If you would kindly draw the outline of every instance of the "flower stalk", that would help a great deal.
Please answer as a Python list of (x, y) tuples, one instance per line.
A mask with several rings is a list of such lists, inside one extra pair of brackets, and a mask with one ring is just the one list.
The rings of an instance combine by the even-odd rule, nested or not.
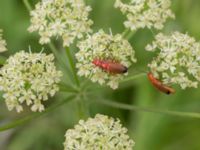
[(29, 0), (23, 0), (23, 2), (27, 10), (30, 11), (32, 10), (32, 8), (29, 2)]
[(78, 115), (80, 119), (85, 119), (89, 117), (90, 115), (88, 103), (85, 99), (86, 98), (79, 98), (77, 102), (78, 110)]
[(0, 56), (0, 65), (3, 65), (6, 61), (7, 58), (3, 56)]
[(133, 36), (135, 33), (135, 31), (130, 31), (125, 37), (125, 39), (130, 40)]
[(80, 85), (80, 84), (76, 71), (75, 63), (74, 62), (71, 54), (70, 51), (69, 47), (67, 47), (66, 50), (66, 52), (70, 66), (73, 73), (74, 79), (76, 83), (77, 87), (81, 86)]
[(130, 32), (128, 28), (127, 28), (123, 31), (122, 36), (123, 37), (125, 38), (129, 32)]
[(137, 79), (138, 78), (148, 75), (146, 73), (142, 72), (143, 73), (139, 73), (132, 76), (126, 78), (122, 81), (120, 82), (125, 82)]
[(90, 102), (96, 102), (103, 105), (109, 106), (115, 108), (127, 110), (134, 111), (140, 111), (145, 112), (158, 113), (168, 115), (179, 117), (192, 118), (200, 119), (200, 113), (190, 112), (185, 112), (177, 111), (167, 110), (152, 108), (139, 107), (137, 106), (127, 104), (116, 102), (109, 100), (95, 100)]

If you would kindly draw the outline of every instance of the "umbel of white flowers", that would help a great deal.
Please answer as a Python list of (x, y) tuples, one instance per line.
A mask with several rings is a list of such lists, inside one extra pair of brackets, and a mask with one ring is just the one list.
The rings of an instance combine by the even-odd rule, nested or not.
[(119, 34), (113, 36), (113, 35), (106, 34), (103, 30), (100, 30), (100, 31), (94, 34), (90, 35), (87, 36), (87, 39), (78, 43), (78, 46), (80, 50), (76, 55), (77, 61), (76, 67), (78, 68), (78, 75), (83, 76), (90, 78), (93, 82), (97, 82), (102, 85), (102, 84), (106, 84), (112, 88), (115, 89), (118, 87), (119, 81), (123, 79), (123, 77), (128, 74), (111, 74), (94, 65), (92, 62), (94, 59), (107, 60), (114, 60), (121, 63), (123, 65), (127, 67), (129, 67), (131, 64), (136, 62), (135, 53), (135, 52), (127, 40), (123, 39), (123, 37)]
[(40, 53), (29, 53), (22, 51), (17, 53), (13, 56), (9, 57), (4, 65), (0, 70), (0, 90), (4, 92), (3, 96), (5, 99), (6, 104), (9, 110), (11, 110), (15, 108), (17, 112), (21, 112), (23, 109), (23, 105), (31, 106), (31, 110), (40, 112), (44, 110), (43, 101), (47, 101), (49, 96), (54, 96), (59, 89), (57, 83), (59, 83), (62, 75), (61, 71), (57, 71), (53, 61), (54, 57), (52, 54), (48, 55)]
[(55, 38), (61, 37), (63, 40), (63, 46), (69, 46), (76, 39), (74, 38), (79, 38), (79, 39), (83, 37), (83, 35), (91, 31), (90, 27), (93, 23), (92, 21), (88, 19), (89, 12), (91, 11), (91, 7), (85, 5), (83, 0), (44, 0), (41, 2), (39, 2), (36, 6), (35, 10), (31, 11), (31, 25), (28, 30), (31, 32), (36, 31), (38, 31), (40, 36), (41, 36), (40, 41), (41, 44), (45, 44), (50, 42), (50, 38), (53, 37), (57, 37)]
[(144, 28), (146, 27), (150, 29), (153, 27), (157, 29), (161, 29), (165, 26), (163, 24), (166, 22), (167, 18), (175, 18), (175, 16), (170, 9), (171, 4), (171, 0), (132, 0), (129, 4), (125, 4), (120, 1), (122, 0), (116, 0), (115, 7), (120, 9), (122, 13), (126, 15), (127, 19), (124, 23), (125, 27), (130, 29), (134, 31), (140, 28)]
[(8, 51), (7, 50), (6, 45), (7, 45), (5, 40), (3, 40), (2, 35), (2, 30), (0, 28), (0, 52)]
[(86, 121), (80, 120), (78, 125), (75, 125), (74, 129), (68, 129), (65, 135), (64, 150), (132, 150), (132, 149), (134, 145), (135, 144), (133, 140), (131, 140), (127, 134), (127, 129), (123, 127), (122, 126), (119, 119), (115, 120), (116, 119), (103, 115), (97, 114), (94, 118), (90, 118)]
[(164, 35), (161, 33), (156, 36), (154, 41), (149, 45), (147, 45), (146, 50), (150, 51), (154, 51), (158, 50), (159, 52), (158, 54), (149, 65), (151, 71), (154, 75), (156, 77), (161, 80), (164, 84), (176, 84), (180, 85), (182, 89), (184, 89), (188, 87), (192, 87), (197, 88), (198, 84), (200, 81), (200, 43), (195, 41), (195, 39), (191, 37), (186, 34), (184, 34), (177, 32), (175, 32), (170, 35)]

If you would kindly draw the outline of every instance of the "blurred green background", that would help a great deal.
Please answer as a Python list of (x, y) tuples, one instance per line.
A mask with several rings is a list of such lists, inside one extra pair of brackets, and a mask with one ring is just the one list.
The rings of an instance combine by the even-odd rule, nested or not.
[[(200, 120), (196, 119), (165, 115), (157, 113), (153, 113), (128, 111), (113, 108), (93, 103), (90, 110), (91, 116), (100, 113), (120, 118), (122, 120), (122, 124), (128, 128), (130, 136), (135, 140), (136, 144), (133, 150), (200, 150)], [(0, 150), (63, 150), (64, 135), (66, 130), (78, 122), (79, 118), (77, 114), (77, 103), (73, 101), (64, 105), (44, 116), (33, 120), (29, 123), (11, 130), (0, 132)], [(119, 89), (115, 91), (105, 88), (101, 89), (97, 92), (91, 91), (93, 95), (90, 99), (98, 98), (101, 99), (108, 99), (137, 106), (157, 108), (167, 110), (176, 110), (186, 112), (200, 112), (200, 89), (188, 89), (184, 91), (177, 88), (176, 94), (169, 96), (160, 93), (153, 88), (145, 77), (141, 77), (126, 84), (122, 84)], [(33, 51), (41, 51), (42, 47), (38, 43), (38, 35), (28, 33), (27, 29), (29, 25), (29, 14), (21, 0), (0, 0), (0, 26), (4, 31), (4, 37), (7, 42), (9, 51), (3, 55), (8, 56), (22, 49), (27, 50), (30, 45)], [(176, 20), (168, 20), (163, 32), (168, 33), (177, 30), (195, 37), (199, 42), (200, 38), (200, 0), (173, 0), (172, 8), (176, 16)], [(94, 22), (93, 29), (96, 31), (102, 28), (108, 33), (110, 27), (114, 34), (123, 32), (124, 28), (122, 23), (125, 18), (117, 9), (113, 8), (114, 0), (88, 0), (93, 9), (90, 16)], [(153, 40), (153, 35), (151, 31), (144, 29), (138, 31), (131, 40), (132, 45), (136, 51), (138, 62), (136, 68), (144, 68), (152, 58), (153, 55), (144, 50), (145, 45)], [(16, 114), (15, 111), (10, 112), (8, 111), (2, 98), (0, 100), (0, 125), (32, 113), (27, 111), (21, 114)], [(54, 99), (55, 101), (66, 96), (59, 93)], [(39, 1), (31, 0), (32, 6)], [(44, 50), (48, 53), (51, 51)]]

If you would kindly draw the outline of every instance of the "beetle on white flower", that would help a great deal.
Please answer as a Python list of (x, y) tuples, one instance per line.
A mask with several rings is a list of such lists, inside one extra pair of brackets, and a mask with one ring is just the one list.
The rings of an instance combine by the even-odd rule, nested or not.
[(149, 51), (154, 51), (159, 50), (158, 54), (149, 65), (151, 71), (154, 75), (155, 77), (159, 79), (165, 84), (176, 84), (180, 85), (182, 89), (184, 89), (188, 87), (192, 87), (197, 88), (198, 84), (200, 81), (200, 42), (196, 42), (196, 40), (192, 37), (186, 34), (183, 34), (179, 32), (175, 32), (170, 35), (165, 35), (161, 33), (156, 36), (154, 41), (150, 44), (146, 46), (146, 50)]
[[(115, 89), (118, 87), (119, 81), (123, 79), (123, 77), (127, 75), (129, 73), (123, 73), (127, 71), (126, 69), (136, 62), (135, 53), (135, 52), (130, 44), (127, 40), (123, 39), (122, 35), (119, 34), (115, 35), (106, 34), (102, 29), (98, 32), (87, 36), (87, 39), (78, 43), (78, 46), (80, 50), (76, 55), (77, 61), (78, 75), (83, 76), (90, 78), (93, 82), (97, 82), (102, 85), (102, 84), (106, 84), (112, 88)], [(104, 67), (98, 67), (98, 63), (112, 63), (112, 68), (116, 70), (118, 66), (120, 67), (122, 74), (117, 74), (110, 73), (105, 69), (101, 69)], [(100, 60), (97, 63), (96, 60)]]

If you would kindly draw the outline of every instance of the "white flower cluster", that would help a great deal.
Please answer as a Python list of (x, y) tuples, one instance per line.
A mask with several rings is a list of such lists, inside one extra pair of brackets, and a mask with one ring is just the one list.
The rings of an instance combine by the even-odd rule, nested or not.
[(132, 149), (134, 145), (135, 144), (133, 140), (131, 140), (127, 134), (127, 129), (125, 128), (120, 124), (120, 120), (116, 120), (107, 116), (98, 114), (94, 118), (90, 118), (86, 121), (80, 120), (78, 125), (75, 126), (75, 129), (69, 129), (66, 133), (65, 135), (66, 139), (64, 143), (64, 150), (132, 150)]
[(57, 83), (59, 83), (62, 75), (61, 71), (57, 71), (53, 61), (55, 56), (51, 55), (48, 55), (40, 53), (29, 53), (22, 51), (8, 58), (5, 64), (0, 71), (0, 90), (4, 92), (3, 96), (9, 110), (13, 110), (15, 108), (20, 113), (23, 109), (23, 105), (24, 103), (29, 106), (31, 105), (31, 110), (35, 112), (36, 111), (40, 112), (44, 110), (44, 106), (41, 101), (47, 101), (49, 96), (54, 96), (59, 89)]
[(132, 0), (129, 4), (125, 4), (120, 1), (122, 0), (116, 0), (115, 7), (120, 9), (123, 14), (126, 14), (127, 18), (127, 21), (124, 22), (124, 24), (126, 28), (130, 28), (132, 31), (136, 30), (140, 28), (145, 28), (145, 27), (149, 28), (149, 29), (153, 27), (157, 29), (161, 29), (165, 26), (162, 25), (166, 22), (167, 18), (175, 18), (175, 16), (169, 8), (170, 8), (171, 4), (171, 0)]
[(7, 45), (5, 40), (3, 40), (2, 35), (2, 30), (0, 30), (0, 52), (8, 51), (7, 50), (6, 45)]
[(63, 46), (69, 46), (75, 39), (76, 38), (82, 38), (85, 33), (91, 32), (90, 26), (91, 26), (93, 22), (92, 21), (88, 19), (89, 12), (91, 11), (91, 7), (85, 5), (83, 0), (42, 0), (44, 1), (38, 3), (36, 6), (35, 10), (31, 11), (31, 25), (28, 30), (31, 32), (36, 31), (38, 31), (40, 36), (41, 36), (40, 41), (41, 44), (45, 44), (50, 42), (50, 38), (53, 37), (61, 37), (63, 40)]
[(152, 73), (165, 84), (178, 84), (180, 85), (182, 89), (184, 89), (188, 87), (192, 87), (196, 88), (198, 85), (199, 80), (200, 82), (200, 43), (195, 41), (195, 39), (191, 37), (186, 34), (178, 33), (180, 32), (176, 32), (168, 36), (164, 35), (161, 33), (156, 36), (156, 40), (151, 44), (146, 46), (146, 50), (151, 51), (159, 50), (160, 52), (157, 57), (153, 59), (153, 60), (149, 65), (150, 68)]
[(93, 82), (97, 82), (102, 85), (102, 84), (106, 84), (112, 88), (115, 89), (118, 87), (119, 81), (123, 79), (123, 77), (128, 74), (113, 74), (106, 72), (92, 63), (94, 59), (107, 60), (114, 60), (127, 67), (128, 67), (134, 62), (136, 62), (135, 53), (128, 41), (123, 39), (123, 37), (119, 34), (115, 35), (115, 36), (104, 33), (104, 31), (100, 30), (100, 31), (92, 35), (88, 35), (87, 39), (79, 43), (78, 46), (80, 50), (76, 55), (76, 57), (78, 61), (76, 67), (77, 65), (78, 71), (78, 75), (83, 76), (90, 78)]

